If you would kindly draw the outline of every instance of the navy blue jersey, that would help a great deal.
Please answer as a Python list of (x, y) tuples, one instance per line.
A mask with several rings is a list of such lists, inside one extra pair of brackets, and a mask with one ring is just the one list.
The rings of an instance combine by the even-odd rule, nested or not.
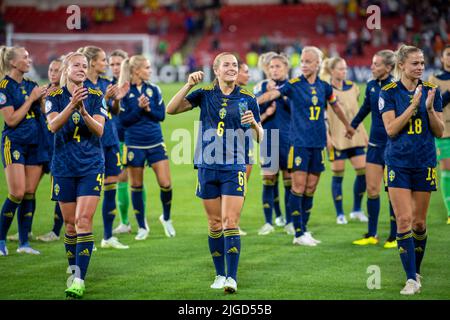
[[(112, 104), (111, 106), (112, 101), (106, 101), (107, 110), (108, 112), (108, 116), (104, 128), (104, 133), (101, 139), (103, 147), (108, 147), (116, 145), (119, 143), (119, 139), (117, 129), (115, 123), (112, 118), (117, 117), (111, 113)], [(112, 83), (107, 77), (100, 76), (95, 85), (91, 80), (87, 79), (84, 82), (84, 86), (90, 88), (102, 91), (103, 97), (105, 96), (107, 87)]]
[[(88, 128), (79, 112), (76, 109), (65, 124), (55, 133), (54, 146), (54, 151), (52, 159), (52, 175), (59, 177), (80, 177), (104, 172), (104, 158), (101, 139), (92, 133)], [(65, 86), (49, 94), (47, 98), (45, 106), (47, 115), (53, 112), (62, 112), (69, 103), (72, 96)], [(107, 112), (101, 92), (88, 87), (88, 97), (83, 101), (87, 112), (92, 116), (97, 115), (101, 115), (107, 118)]]
[(291, 145), (297, 147), (320, 148), (324, 148), (326, 144), (326, 129), (324, 117), (324, 111), (326, 110), (327, 102), (332, 105), (336, 103), (336, 99), (334, 95), (331, 85), (318, 78), (312, 85), (306, 79), (303, 75), (290, 80), (283, 86), (278, 89), (283, 96), (287, 96), (291, 101), (291, 124), (289, 137)]
[(378, 109), (378, 101), (381, 88), (394, 81), (394, 79), (390, 74), (387, 79), (381, 80), (370, 80), (367, 84), (365, 92), (365, 96), (364, 101), (359, 111), (352, 121), (351, 126), (355, 129), (357, 128), (367, 115), (371, 112), (371, 127), (370, 132), (369, 143), (373, 146), (385, 146), (387, 141), (387, 135), (381, 115)]
[[(120, 117), (117, 115), (112, 115), (113, 120), (115, 123), (119, 140), (120, 142), (124, 142), (124, 139), (125, 129), (120, 120)], [(114, 77), (113, 76), (111, 83), (112, 84), (114, 85), (118, 83), (118, 79)]]
[[(406, 126), (393, 138), (388, 138), (385, 154), (386, 163), (388, 166), (408, 168), (415, 168), (436, 167), (436, 151), (433, 134), (429, 125), (429, 121), (428, 114), (426, 110), (426, 100), (429, 89), (438, 87), (430, 83), (419, 80), (419, 84), (423, 84), (420, 104), (416, 113), (411, 118)], [(391, 110), (395, 111), (395, 116), (398, 117), (408, 108), (414, 95), (414, 91), (408, 91), (400, 81), (396, 81), (383, 87), (380, 93), (379, 102), (379, 110), (381, 114)], [(442, 112), (442, 99), (439, 91), (437, 88), (434, 101), (434, 109), (438, 112)]]
[[(135, 84), (132, 84), (126, 96), (120, 102), (121, 111), (119, 114), (120, 120), (125, 129), (125, 142), (128, 147), (152, 147), (163, 143), (163, 137), (161, 129), (160, 122), (164, 120), (165, 116), (165, 107), (160, 88), (154, 84), (143, 82), (139, 89)], [(150, 113), (139, 107), (138, 99), (143, 93), (150, 101)]]
[(242, 115), (248, 110), (252, 111), (256, 122), (260, 123), (260, 111), (254, 95), (237, 85), (230, 95), (223, 94), (218, 85), (211, 85), (196, 90), (189, 94), (186, 98), (193, 107), (200, 106), (200, 126), (194, 160), (194, 164), (199, 168), (203, 168), (221, 170), (238, 170), (245, 171), (245, 153), (248, 149), (245, 142), (246, 138), (252, 132), (244, 133), (250, 130), (250, 126), (241, 124)]
[[(288, 97), (284, 96), (279, 98), (275, 100), (276, 102), (276, 107), (275, 118), (276, 126), (279, 130), (280, 144), (290, 144), (289, 136), (290, 132), (291, 112), (291, 102)], [(276, 81), (276, 89), (280, 90), (289, 80), (284, 80), (282, 81)]]
[[(39, 119), (42, 115), (40, 108), (40, 103), (38, 99), (31, 106), (27, 114), (19, 123), (16, 127), (12, 128), (5, 123), (2, 133), (3, 136), (7, 136), (12, 142), (20, 144), (38, 144), (40, 132), (41, 132)], [(0, 81), (0, 108), (11, 106), (17, 111), (25, 102), (28, 98), (32, 91), (37, 85), (35, 82), (24, 78), (19, 84), (9, 76), (5, 76), (5, 78)]]
[[(253, 88), (253, 92), (256, 98), (268, 91), (267, 86), (270, 80), (267, 79), (260, 82)], [(262, 123), (263, 130), (264, 129), (276, 129), (277, 127), (276, 125), (275, 114), (273, 114), (265, 119)], [(266, 102), (259, 105), (260, 111), (262, 115), (272, 103), (274, 101), (268, 101), (270, 102)]]

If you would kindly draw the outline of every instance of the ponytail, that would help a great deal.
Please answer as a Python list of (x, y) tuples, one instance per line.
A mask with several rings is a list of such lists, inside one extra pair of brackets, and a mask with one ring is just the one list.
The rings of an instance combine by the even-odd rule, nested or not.
[(130, 65), (130, 58), (127, 58), (122, 61), (120, 70), (120, 74), (118, 82), (119, 87), (121, 87), (125, 82), (130, 81), (131, 76)]
[(97, 59), (98, 54), (104, 50), (96, 46), (84, 46), (86, 47), (81, 47), (76, 51), (83, 54), (86, 56), (88, 64), (88, 67), (90, 70), (92, 61)]

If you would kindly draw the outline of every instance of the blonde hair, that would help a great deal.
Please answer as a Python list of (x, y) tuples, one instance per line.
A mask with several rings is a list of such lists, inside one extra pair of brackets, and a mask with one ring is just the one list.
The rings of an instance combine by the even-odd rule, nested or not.
[(391, 50), (386, 50), (381, 50), (374, 54), (377, 56), (381, 57), (382, 59), (383, 64), (384, 64), (391, 67), (391, 72), (394, 70), (395, 66), (396, 59), (395, 58), (395, 53)]
[(70, 61), (75, 57), (80, 56), (86, 59), (86, 61), (88, 60), (86, 56), (83, 53), (79, 52), (71, 52), (65, 56), (62, 62), (61, 70), (60, 87), (66, 86), (68, 77), (67, 72), (67, 70), (69, 66)]
[(410, 54), (418, 52), (423, 54), (422, 50), (414, 46), (404, 45), (402, 45), (395, 53), (395, 60), (394, 77), (398, 80), (400, 80), (402, 73), (402, 72), (399, 65), (404, 63)]
[(334, 68), (335, 70), (336, 65), (340, 62), (346, 61), (343, 58), (339, 57), (331, 57), (333, 58), (328, 58), (324, 60), (321, 66), (320, 75), (320, 79), (329, 83), (331, 83), (331, 73)]
[(314, 46), (305, 46), (302, 51), (302, 54), (306, 52), (310, 52), (314, 53), (317, 57), (319, 61), (319, 70), (323, 60), (323, 56), (324, 56), (322, 51), (318, 48)]
[[(219, 68), (221, 61), (221, 59), (225, 56), (230, 55), (236, 58), (237, 62), (238, 60), (237, 58), (233, 53), (229, 52), (221, 52), (223, 53), (219, 53), (214, 59), (213, 64), (213, 70), (215, 71)], [(213, 83), (215, 86), (218, 82), (217, 76), (213, 81)]]
[(132, 81), (131, 80), (132, 73), (142, 65), (147, 59), (145, 56), (141, 55), (135, 55), (130, 58), (127, 58), (122, 61), (121, 66), (120, 74), (119, 78), (118, 85), (121, 86), (126, 82)]
[(123, 59), (127, 59), (128, 57), (128, 53), (123, 50), (119, 49), (115, 49), (117, 50), (112, 51), (110, 55), (110, 57), (121, 57)]
[(267, 78), (268, 76), (268, 66), (270, 62), (270, 61), (273, 57), (278, 55), (277, 53), (273, 51), (269, 51), (261, 54), (258, 59), (258, 65), (257, 63), (258, 68), (262, 70), (266, 76)]
[(290, 64), (288, 59), (286, 55), (282, 54), (277, 54), (273, 56), (272, 56), (268, 62), (268, 66), (269, 65), (271, 61), (275, 59), (280, 60), (288, 69), (290, 66)]
[(91, 68), (91, 65), (92, 61), (96, 59), (100, 53), (100, 52), (104, 52), (104, 50), (96, 46), (86, 46), (78, 49), (77, 52), (84, 54), (87, 59), (88, 63), (88, 67)]
[(19, 49), (25, 49), (22, 47), (16, 46), (12, 47), (2, 46), (0, 48), (0, 79), (2, 79), (10, 72), (11, 68), (11, 61), (16, 58), (16, 51)]

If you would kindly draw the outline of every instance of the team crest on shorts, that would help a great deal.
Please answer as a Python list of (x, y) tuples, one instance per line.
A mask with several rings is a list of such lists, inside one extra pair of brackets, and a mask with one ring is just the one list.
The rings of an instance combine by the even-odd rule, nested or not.
[(313, 96), (311, 100), (314, 106), (316, 106), (318, 102), (318, 97), (317, 96)]
[(77, 112), (76, 112), (72, 114), (72, 119), (74, 123), (74, 124), (78, 124), (80, 120), (80, 114)]
[(0, 105), (1, 105), (5, 104), (7, 100), (5, 94), (1, 93), (0, 94)]
[(336, 155), (337, 157), (341, 156), (341, 152), (340, 151), (336, 151)]
[(55, 194), (57, 197), (60, 191), (60, 186), (57, 184), (55, 184), (54, 189)]
[(226, 117), (227, 113), (227, 112), (225, 108), (221, 108), (219, 111), (219, 116), (221, 120), (222, 118), (222, 120)]
[(134, 158), (134, 153), (130, 151), (128, 154), (127, 159), (128, 157), (128, 161), (132, 161)]
[(389, 180), (392, 182), (395, 178), (395, 172), (392, 170), (390, 170), (389, 175)]
[(13, 152), (13, 156), (15, 160), (19, 160), (20, 156), (20, 152), (16, 150)]
[(301, 157), (299, 156), (298, 155), (295, 159), (295, 162), (296, 166), (300, 166), (300, 165), (302, 161)]

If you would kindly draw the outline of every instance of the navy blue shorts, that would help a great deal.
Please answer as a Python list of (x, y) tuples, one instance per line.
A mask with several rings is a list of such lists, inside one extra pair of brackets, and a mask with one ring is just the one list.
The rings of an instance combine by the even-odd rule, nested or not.
[(233, 170), (218, 170), (202, 168), (198, 168), (198, 177), (197, 181), (196, 194), (199, 198), (206, 199), (214, 199), (224, 195), (245, 197), (245, 195), (247, 184), (245, 171)]
[(368, 163), (376, 164), (384, 167), (385, 165), (385, 159), (384, 155), (385, 151), (385, 146), (379, 147), (377, 147), (371, 146), (369, 144), (367, 152), (366, 161)]
[(145, 149), (135, 148), (131, 147), (127, 147), (126, 153), (127, 155), (126, 159), (127, 161), (125, 165), (133, 167), (144, 167), (146, 162), (148, 167), (157, 162), (168, 159), (167, 151), (166, 146), (163, 144), (153, 148)]
[(341, 150), (336, 149), (332, 146), (331, 150), (328, 150), (328, 154), (329, 160), (330, 162), (338, 160), (341, 160), (350, 159), (357, 156), (364, 155), (365, 153), (364, 147), (357, 147)]
[(8, 164), (18, 163), (25, 165), (40, 165), (47, 161), (48, 161), (48, 156), (45, 162), (43, 159), (42, 153), (39, 149), (39, 145), (25, 145), (12, 142), (7, 136), (3, 136), (1, 148), (2, 152), (2, 162), (5, 169)]
[(325, 171), (324, 160), (324, 148), (319, 148), (297, 147), (291, 146), (290, 149), (288, 159), (288, 168), (292, 171), (302, 171), (310, 173), (319, 173)]
[(384, 173), (388, 188), (399, 188), (408, 189), (414, 191), (430, 192), (437, 190), (437, 177), (436, 168), (403, 168), (388, 166), (386, 166)]
[(63, 202), (76, 202), (77, 197), (86, 196), (98, 196), (99, 198), (102, 189), (103, 181), (103, 174), (93, 174), (82, 177), (53, 177), (52, 194), (52, 200), (55, 200)]
[(261, 168), (266, 169), (270, 169), (270, 171), (278, 172), (280, 170), (288, 170), (288, 160), (290, 148), (290, 144), (281, 143), (283, 144), (279, 144), (278, 150), (275, 150), (275, 154), (273, 156), (271, 150), (271, 146), (267, 146), (268, 151), (264, 150), (266, 149), (265, 143), (261, 145), (261, 157), (260, 155)]
[(119, 145), (112, 145), (114, 146), (104, 147), (103, 149), (105, 161), (105, 177), (114, 176), (118, 176), (122, 170), (122, 166), (120, 153), (120, 149)]

